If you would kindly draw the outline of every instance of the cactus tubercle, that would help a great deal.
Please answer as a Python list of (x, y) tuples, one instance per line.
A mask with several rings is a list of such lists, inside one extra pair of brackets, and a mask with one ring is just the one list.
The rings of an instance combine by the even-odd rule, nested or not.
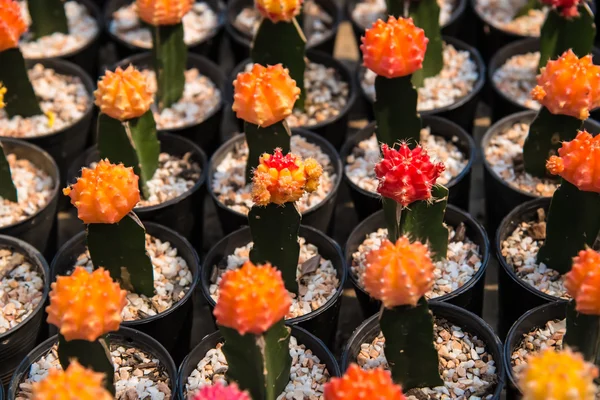
[(119, 67), (113, 72), (107, 70), (104, 76), (98, 83), (98, 89), (94, 92), (95, 98), (95, 104), (99, 107), (101, 112), (115, 119), (122, 121), (134, 118), (140, 117), (149, 110), (151, 105), (154, 101), (152, 92), (148, 88), (145, 77), (136, 69), (131, 65), (124, 70)]
[(589, 248), (579, 252), (578, 256), (574, 257), (573, 264), (570, 272), (565, 275), (565, 286), (569, 294), (576, 301), (576, 310), (582, 314), (595, 315), (600, 315), (600, 253)]

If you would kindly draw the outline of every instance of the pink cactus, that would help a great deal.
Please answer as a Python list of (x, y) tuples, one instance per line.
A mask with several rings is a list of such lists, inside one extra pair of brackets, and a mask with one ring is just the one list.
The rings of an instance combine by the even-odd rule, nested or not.
[(240, 391), (235, 383), (232, 383), (227, 386), (224, 386), (218, 383), (211, 386), (204, 386), (195, 396), (193, 400), (252, 400), (246, 391)]

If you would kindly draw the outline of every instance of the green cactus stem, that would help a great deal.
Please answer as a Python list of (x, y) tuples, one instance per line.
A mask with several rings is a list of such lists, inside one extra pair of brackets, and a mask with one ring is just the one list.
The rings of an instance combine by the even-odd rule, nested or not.
[(542, 27), (541, 32), (540, 55), (539, 68), (544, 67), (549, 59), (556, 59), (567, 50), (571, 48), (578, 57), (582, 57), (591, 53), (595, 41), (596, 29), (594, 22), (594, 17), (587, 3), (583, 2), (578, 7), (579, 16), (567, 18), (561, 15), (560, 11), (555, 9), (550, 10)]
[(384, 353), (390, 367), (393, 379), (396, 383), (400, 384), (405, 392), (414, 388), (442, 386), (443, 382), (439, 374), (439, 363), (438, 354), (434, 346), (434, 326), (433, 317), (428, 307), (426, 299), (422, 297), (416, 306), (400, 306), (390, 309), (384, 308), (381, 313), (380, 322), (381, 331), (385, 339)]
[(426, 78), (438, 75), (441, 71), (443, 67), (443, 44), (439, 20), (440, 8), (436, 0), (420, 0), (418, 1), (409, 1), (409, 14), (413, 19), (415, 26), (424, 30), (425, 36), (429, 39), (422, 69), (415, 71), (412, 76), (412, 82), (415, 87), (423, 87), (424, 79)]
[(390, 15), (396, 18), (404, 17), (406, 9), (405, 4), (406, 6), (406, 1), (404, 0), (386, 0), (387, 11), (388, 15)]
[(17, 190), (12, 180), (11, 169), (0, 142), (0, 198), (2, 198), (9, 201), (16, 202), (18, 201)]
[(560, 186), (555, 192), (551, 201), (546, 224), (546, 239), (538, 252), (537, 259), (538, 263), (543, 263), (548, 267), (564, 274), (570, 271), (573, 257), (588, 246), (592, 248), (600, 230), (600, 193), (580, 191), (575, 185), (563, 180)]
[(539, 111), (534, 120), (530, 125), (529, 132), (524, 144), (523, 151), (524, 165), (525, 171), (533, 176), (541, 178), (547, 178), (546, 162), (550, 156), (555, 155), (563, 142), (573, 140), (583, 125), (583, 121), (571, 116), (557, 114), (553, 114), (543, 106)]
[(140, 177), (140, 187), (145, 199), (149, 197), (147, 182), (152, 179), (159, 163), (160, 143), (157, 138), (155, 122), (152, 111), (148, 111), (140, 117), (124, 121), (116, 120), (105, 114), (100, 114), (98, 121), (98, 146), (101, 159), (108, 159), (115, 163), (122, 163), (128, 167), (132, 167), (136, 175)]
[(157, 84), (157, 103), (160, 110), (168, 108), (179, 100), (182, 96), (184, 92), (185, 82), (185, 70), (187, 62), (187, 48), (184, 41), (184, 31), (182, 22), (174, 25), (152, 26), (151, 29), (153, 40), (153, 46), (152, 51)]
[(0, 52), (0, 80), (8, 90), (4, 97), (4, 101), (6, 104), (5, 110), (9, 117), (19, 116), (26, 118), (43, 114), (33, 88), (29, 79), (26, 66), (25, 61), (21, 52), (18, 48), (13, 48)]
[(516, 19), (520, 17), (528, 15), (530, 11), (540, 9), (543, 7), (542, 3), (538, 0), (527, 0), (527, 1), (517, 12), (513, 18), (514, 19)]
[(420, 142), (420, 133), (422, 126), (422, 121), (417, 111), (417, 92), (411, 80), (411, 75), (402, 77), (389, 79), (378, 75), (375, 80), (376, 100), (374, 104), (374, 110), (377, 127), (376, 135), (379, 142), (384, 143), (391, 147), (396, 143), (406, 140), (412, 149)]
[(290, 331), (282, 319), (261, 335), (249, 334), (241, 335), (234, 329), (219, 326), (219, 329), (225, 340), (222, 350), (228, 363), (228, 369), (226, 373), (228, 380), (236, 382), (241, 389), (249, 391), (253, 399), (274, 400), (282, 393), (289, 381), (292, 360), (289, 353)]
[(411, 203), (407, 208), (401, 209), (402, 206), (393, 200), (386, 198), (383, 199), (383, 207), (388, 228), (388, 237), (390, 241), (396, 242), (399, 237), (406, 236), (412, 241), (419, 241), (428, 245), (432, 259), (436, 261), (445, 259), (447, 255), (448, 241), (448, 230), (444, 223), (444, 218), (448, 197), (448, 189), (441, 185), (435, 185), (432, 189), (432, 202), (422, 200)]
[(586, 360), (600, 366), (600, 316), (583, 314), (576, 311), (576, 302), (572, 299), (567, 306), (567, 330), (564, 338), (563, 343), (578, 352), (582, 353)]
[(29, 30), (34, 36), (34, 38), (38, 38), (56, 33), (69, 34), (68, 22), (67, 19), (64, 0), (27, 0), (27, 5), (31, 20), (31, 25)]
[(72, 360), (76, 360), (84, 367), (88, 368), (105, 375), (104, 384), (105, 388), (114, 396), (115, 395), (114, 376), (114, 367), (111, 356), (107, 337), (101, 337), (92, 342), (84, 340), (75, 340), (67, 341), (59, 332), (58, 354), (59, 360), (63, 370), (66, 370)]
[(285, 120), (266, 127), (262, 127), (246, 122), (244, 125), (244, 129), (246, 140), (249, 150), (249, 154), (246, 166), (246, 183), (252, 182), (253, 170), (258, 166), (260, 156), (265, 153), (272, 153), (277, 148), (281, 148), (284, 155), (290, 152), (290, 148), (291, 132)]
[(130, 213), (119, 222), (114, 224), (88, 224), (87, 229), (87, 243), (91, 258), (95, 268), (102, 266), (108, 271), (113, 279), (119, 281), (123, 289), (150, 297), (154, 296), (154, 285), (153, 270), (151, 260), (145, 249), (145, 228), (134, 213)]
[(289, 70), (291, 78), (295, 80), (297, 85), (301, 90), (300, 96), (295, 103), (295, 108), (302, 110), (304, 109), (306, 94), (304, 83), (304, 75), (306, 67), (305, 53), (306, 39), (296, 19), (291, 22), (279, 22), (275, 23), (264, 17), (254, 38), (251, 51), (251, 58), (254, 62), (264, 66), (271, 65), (275, 65), (280, 63)]
[(300, 246), (298, 242), (298, 237), (301, 220), (301, 215), (294, 203), (287, 203), (281, 206), (276, 204), (269, 204), (263, 207), (254, 205), (249, 213), (248, 219), (253, 241), (253, 247), (250, 252), (250, 260), (255, 264), (262, 264), (269, 262), (282, 272), (282, 276), (287, 290), (293, 293), (298, 293), (298, 287), (297, 274)]

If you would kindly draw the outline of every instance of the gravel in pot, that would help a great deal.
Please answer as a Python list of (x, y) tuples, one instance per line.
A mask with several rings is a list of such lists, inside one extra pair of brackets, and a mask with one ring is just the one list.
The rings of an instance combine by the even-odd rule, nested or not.
[[(206, 56), (213, 60), (217, 60), (220, 41), (225, 20), (225, 5), (219, 0), (199, 0), (194, 2), (192, 9), (183, 17), (182, 21), (184, 28), (184, 40), (190, 51), (194, 53)], [(150, 30), (142, 24), (137, 14), (137, 8), (134, 0), (110, 0), (105, 10), (105, 28), (111, 38), (117, 44), (117, 52), (121, 58), (127, 57), (135, 53), (146, 51), (152, 49), (152, 39)]]
[[(422, 116), (433, 115), (443, 117), (459, 125), (468, 132), (472, 131), (474, 117), (479, 96), (485, 82), (485, 64), (476, 49), (457, 39), (443, 36), (444, 45), (443, 50), (444, 67), (439, 74), (425, 79), (422, 87), (418, 88), (418, 99), (417, 110)], [(367, 107), (370, 117), (374, 120), (372, 106), (375, 99), (375, 90), (374, 85), (376, 74), (363, 66), (359, 66), (357, 70), (357, 78), (362, 93), (371, 107)]]
[[(323, 399), (323, 386), (332, 377), (341, 377), (340, 369), (333, 355), (322, 341), (307, 331), (297, 326), (291, 326), (290, 353), (293, 359), (292, 368), (295, 372), (283, 393), (285, 399)], [(191, 400), (197, 390), (207, 385), (211, 385), (216, 383), (227, 384), (224, 375), (227, 370), (228, 365), (221, 348), (223, 344), (222, 335), (217, 331), (205, 337), (186, 358), (179, 368), (178, 395), (181, 400)]]
[[(336, 332), (337, 324), (341, 302), (341, 297), (346, 277), (346, 266), (342, 257), (341, 250), (337, 243), (316, 229), (302, 225), (299, 232), (300, 253), (298, 267), (299, 296), (292, 294), (292, 305), (286, 320), (290, 324), (299, 326), (307, 330), (325, 342), (328, 346), (332, 347)], [(211, 308), (215, 307), (218, 297), (218, 283), (222, 274), (228, 269), (235, 269), (241, 267), (248, 258), (252, 243), (250, 228), (245, 227), (226, 236), (209, 251), (204, 260), (201, 278), (201, 289)]]
[[(502, 360), (502, 344), (489, 325), (477, 316), (461, 308), (446, 303), (430, 302), (429, 306), (434, 316), (434, 327), (436, 340), (434, 344), (439, 356), (439, 370), (445, 385), (434, 388), (416, 388), (404, 393), (408, 400), (427, 399), (444, 399), (453, 398), (468, 399), (472, 396), (482, 399), (500, 399), (505, 379), (505, 372)], [(357, 328), (350, 339), (342, 356), (342, 371), (352, 363), (356, 363), (364, 369), (387, 368), (387, 363), (383, 350), (386, 341), (380, 333), (378, 315), (373, 315)]]
[[(482, 309), (485, 275), (489, 259), (490, 248), (486, 232), (480, 224), (467, 213), (452, 206), (447, 207), (445, 217), (445, 222), (449, 229), (449, 241), (447, 259), (434, 263), (435, 269), (434, 275), (435, 281), (431, 291), (426, 294), (426, 298), (449, 303), (465, 308), (478, 315), (482, 315)], [(383, 210), (379, 211), (360, 223), (351, 233), (345, 246), (344, 257), (349, 269), (349, 279), (353, 286), (364, 316), (368, 317), (378, 312), (381, 308), (381, 303), (370, 297), (363, 286), (362, 275), (366, 267), (366, 256), (368, 252), (379, 248), (383, 239), (388, 237)]]
[[(154, 276), (155, 295), (151, 298), (127, 291), (127, 304), (122, 312), (123, 326), (135, 328), (151, 336), (163, 345), (176, 360), (181, 360), (189, 350), (193, 309), (192, 296), (200, 275), (199, 259), (195, 251), (188, 241), (176, 232), (155, 223), (143, 222), (146, 229), (146, 250), (152, 261)], [(52, 282), (57, 276), (70, 274), (79, 265), (91, 271), (94, 267), (87, 251), (85, 232), (81, 232), (68, 241), (59, 251), (51, 266)]]
[(56, 235), (51, 234), (56, 227), (56, 218), (60, 181), (58, 167), (50, 155), (38, 147), (21, 140), (2, 138), (0, 142), (8, 159), (14, 184), (17, 189), (19, 202), (16, 203), (0, 198), (0, 235), (5, 235), (20, 239), (30, 244), (42, 253), (49, 257), (53, 256), (56, 249)]
[[(476, 154), (476, 148), (472, 137), (456, 124), (438, 117), (425, 116), (423, 120), (424, 129), (420, 132), (422, 143), (434, 160), (443, 162), (447, 169), (437, 181), (449, 188), (449, 203), (466, 210), (469, 204), (470, 180), (471, 170)], [(372, 122), (349, 139), (343, 146), (340, 154), (344, 164), (344, 179), (350, 189), (350, 194), (360, 221), (382, 208), (381, 196), (377, 192), (378, 183), (374, 170), (375, 164), (380, 161), (380, 147), (375, 134), (376, 123)]]
[[(172, 400), (176, 399), (177, 372), (175, 364), (166, 349), (152, 337), (131, 328), (122, 327), (116, 332), (112, 332), (108, 334), (112, 359), (115, 367), (115, 376), (116, 400), (138, 399), (143, 400), (157, 399)], [(61, 368), (57, 355), (58, 337), (53, 336), (42, 343), (32, 351), (24, 358), (13, 376), (9, 386), (7, 398), (11, 400), (28, 400), (32, 398), (31, 391), (32, 383), (44, 379), (51, 368)]]
[(49, 268), (41, 253), (30, 245), (16, 238), (0, 235), (0, 291), (1, 295), (0, 300), (0, 358), (2, 362), (0, 366), (0, 387), (8, 384), (13, 373), (23, 358), (35, 347), (38, 334), (44, 315), (44, 306), (49, 290)]

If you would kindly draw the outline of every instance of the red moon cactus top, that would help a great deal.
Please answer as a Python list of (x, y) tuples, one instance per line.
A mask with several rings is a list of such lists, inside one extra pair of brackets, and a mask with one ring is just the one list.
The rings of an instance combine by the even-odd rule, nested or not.
[(392, 380), (390, 372), (379, 368), (367, 371), (362, 369), (356, 364), (351, 364), (345, 374), (340, 378), (333, 378), (325, 385), (324, 394), (325, 400), (404, 400), (405, 397), (400, 386), (395, 384)]

